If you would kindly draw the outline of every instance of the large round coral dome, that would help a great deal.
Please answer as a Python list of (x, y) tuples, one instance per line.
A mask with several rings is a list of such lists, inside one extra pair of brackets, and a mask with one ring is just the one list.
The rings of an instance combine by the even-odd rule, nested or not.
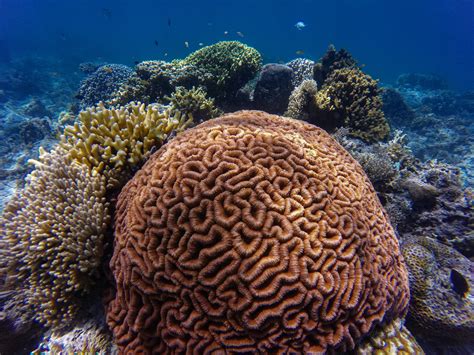
[(116, 214), (115, 246), (111, 266), (117, 286), (115, 298), (109, 303), (107, 318), (121, 351), (125, 353), (148, 352), (161, 353), (316, 352), (351, 349), (378, 324), (404, 315), (409, 297), (407, 274), (392, 227), (369, 181), (356, 161), (324, 131), (309, 124), (256, 111), (242, 111), (209, 121), (183, 133), (161, 148), (124, 188), (119, 197)]

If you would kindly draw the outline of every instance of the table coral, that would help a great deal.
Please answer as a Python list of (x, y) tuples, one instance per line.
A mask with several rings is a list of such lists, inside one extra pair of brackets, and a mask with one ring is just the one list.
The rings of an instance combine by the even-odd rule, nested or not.
[(35, 162), (36, 168), (29, 176), (26, 186), (8, 203), (0, 219), (2, 243), (2, 272), (6, 279), (5, 288), (15, 292), (6, 307), (23, 307), (25, 314), (48, 326), (63, 326), (74, 317), (79, 306), (79, 296), (90, 290), (97, 272), (103, 252), (103, 241), (109, 220), (108, 205), (105, 199), (105, 180), (102, 176), (92, 175), (88, 167), (71, 163), (63, 149), (58, 148), (50, 153), (42, 152), (39, 161)]
[(340, 351), (352, 349), (379, 324), (404, 316), (409, 300), (408, 277), (393, 229), (368, 179), (353, 158), (323, 130), (305, 123), (256, 111), (240, 111), (204, 123), (179, 135), (155, 153), (124, 188), (118, 199), (115, 220), (115, 244), (110, 266), (116, 281), (116, 295), (108, 304), (107, 319), (121, 352), (189, 353), (224, 352), (236, 353), (263, 352), (321, 352), (333, 349)]

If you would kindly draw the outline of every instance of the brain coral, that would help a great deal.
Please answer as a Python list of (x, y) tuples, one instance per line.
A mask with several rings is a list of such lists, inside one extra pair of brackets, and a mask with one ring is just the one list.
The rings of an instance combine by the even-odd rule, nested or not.
[(179, 135), (155, 153), (122, 191), (117, 202), (114, 252), (110, 265), (116, 281), (116, 296), (108, 305), (107, 319), (122, 353), (148, 352), (161, 353), (256, 352), (303, 352), (350, 349), (377, 324), (404, 316), (409, 300), (408, 277), (394, 232), (374, 191), (363, 171), (350, 155), (323, 130), (305, 123), (256, 111), (240, 111), (204, 123)]

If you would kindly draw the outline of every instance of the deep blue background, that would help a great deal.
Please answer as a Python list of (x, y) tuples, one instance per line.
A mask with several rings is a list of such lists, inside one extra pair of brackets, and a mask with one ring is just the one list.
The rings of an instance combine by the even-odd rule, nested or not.
[[(258, 0), (222, 1), (172, 0), (168, 2), (155, 0), (0, 0), (0, 60), (8, 56), (12, 58), (24, 55), (60, 57), (64, 64), (76, 68), (78, 63), (93, 60), (131, 64), (135, 61), (147, 59), (164, 59), (164, 53), (168, 53), (167, 59), (182, 57), (199, 48), (198, 43), (210, 44), (220, 40), (238, 39), (256, 48), (264, 55), (265, 61), (287, 61), (295, 57), (297, 49), (305, 51), (305, 56), (317, 61), (330, 43), (348, 49), (361, 63), (366, 64), (365, 71), (385, 82), (393, 82), (400, 73), (407, 72), (436, 73), (446, 78), (453, 89), (474, 89), (473, 0), (326, 0), (322, 1), (300, 0)], [(308, 26), (299, 32), (293, 25), (298, 21), (304, 21)], [(244, 34), (244, 39), (237, 36), (237, 30)], [(185, 40), (189, 42), (189, 49), (184, 46)]]

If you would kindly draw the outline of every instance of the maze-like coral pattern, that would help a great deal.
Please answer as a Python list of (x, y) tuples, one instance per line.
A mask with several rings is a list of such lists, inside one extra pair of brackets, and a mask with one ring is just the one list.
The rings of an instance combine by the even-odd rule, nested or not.
[(116, 210), (115, 245), (111, 265), (117, 288), (115, 298), (109, 303), (107, 319), (122, 353), (224, 353), (315, 352), (333, 349), (344, 350), (354, 348), (362, 336), (370, 332), (375, 324), (405, 315), (409, 297), (407, 274), (394, 233), (370, 183), (359, 165), (326, 132), (309, 124), (256, 111), (241, 111), (208, 121), (183, 133), (161, 148), (122, 190)]

